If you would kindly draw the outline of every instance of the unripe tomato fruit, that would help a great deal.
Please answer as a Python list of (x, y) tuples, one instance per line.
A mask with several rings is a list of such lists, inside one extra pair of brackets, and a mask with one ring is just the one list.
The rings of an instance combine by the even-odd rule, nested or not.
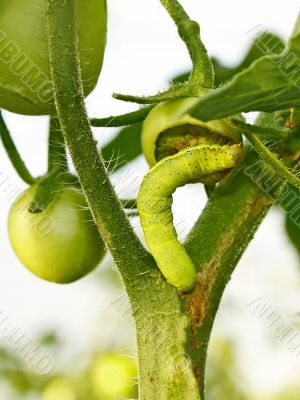
[(196, 105), (200, 98), (187, 97), (161, 103), (153, 109), (144, 121), (141, 139), (143, 152), (150, 167), (152, 167), (160, 160), (165, 157), (172, 155), (185, 148), (196, 146), (202, 144), (210, 145), (211, 144), (219, 144), (240, 143), (242, 140), (241, 130), (233, 124), (229, 118), (204, 122), (189, 115), (189, 109)]
[(8, 231), (11, 244), (20, 261), (35, 275), (45, 280), (58, 283), (69, 283), (77, 280), (92, 271), (100, 262), (105, 252), (104, 247), (96, 226), (93, 221), (85, 199), (82, 193), (72, 188), (63, 188), (44, 211), (36, 214), (30, 213), (28, 208), (34, 197), (37, 186), (33, 185), (18, 198), (11, 208), (8, 219)]
[(95, 394), (99, 399), (112, 400), (116, 400), (122, 398), (137, 398), (137, 364), (135, 359), (128, 357), (112, 353), (107, 353), (101, 355), (96, 359), (91, 371), (91, 383)]
[[(235, 149), (240, 153), (241, 158), (243, 154), (241, 130), (234, 125), (230, 118), (209, 121), (205, 122), (195, 118), (189, 114), (189, 110), (198, 103), (199, 98), (191, 97), (186, 97), (179, 99), (163, 102), (156, 106), (149, 114), (144, 122), (141, 137), (142, 147), (144, 155), (150, 167), (152, 167), (159, 161), (166, 157), (172, 156), (185, 149), (201, 145), (220, 145), (242, 144)], [(214, 184), (220, 181), (228, 174), (229, 170), (223, 170), (206, 175), (199, 178), (198, 182), (208, 185)]]
[[(48, 52), (46, 14), (47, 0), (10, 0), (0, 2), (0, 107), (15, 113), (30, 115), (48, 115), (55, 113)], [(95, 87), (101, 70), (106, 40), (106, 27), (107, 19), (106, 0), (76, 0), (77, 12), (78, 36), (83, 83), (86, 97)]]

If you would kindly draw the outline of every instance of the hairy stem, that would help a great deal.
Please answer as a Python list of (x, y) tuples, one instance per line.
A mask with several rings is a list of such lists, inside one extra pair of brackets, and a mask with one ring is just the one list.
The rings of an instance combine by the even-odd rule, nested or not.
[(50, 122), (48, 144), (48, 175), (56, 171), (66, 172), (68, 170), (66, 149), (63, 135), (60, 127), (59, 120), (55, 117), (50, 117)]
[(112, 116), (104, 118), (95, 118), (91, 119), (91, 125), (95, 127), (120, 127), (132, 125), (144, 121), (147, 116), (154, 107), (154, 105), (150, 105), (139, 110), (125, 114), (116, 116)]
[(189, 81), (181, 84), (173, 85), (166, 91), (153, 96), (145, 97), (126, 95), (115, 93), (114, 92), (113, 97), (119, 100), (141, 104), (151, 104), (183, 97), (198, 97), (214, 86), (214, 71), (212, 63), (207, 53), (207, 51), (200, 37), (200, 29), (199, 24), (191, 19), (177, 0), (161, 0), (161, 2), (177, 26), (179, 35), (186, 45), (193, 65), (192, 73), (191, 73)]
[[(120, 203), (110, 183), (105, 166), (94, 140), (84, 104), (84, 99), (78, 55), (78, 47), (76, 29), (75, 0), (67, 0), (63, 6), (59, 0), (48, 0), (48, 17), (49, 37), (50, 59), (57, 112), (65, 139), (77, 170), (80, 182), (93, 212), (94, 218), (99, 227), (101, 233), (108, 246), (117, 259), (123, 260), (128, 258), (126, 250), (120, 251), (118, 244), (121, 237), (125, 244), (130, 241), (138, 252), (144, 254), (138, 240), (135, 236), (123, 211)], [(125, 277), (129, 271), (124, 271)], [(133, 270), (138, 266), (132, 265)]]
[[(209, 201), (201, 216), (186, 241), (186, 249), (198, 269), (198, 282), (195, 291), (186, 297), (187, 306), (191, 324), (192, 334), (189, 345), (191, 349), (190, 353), (193, 363), (197, 366), (202, 389), (204, 390), (204, 374), (207, 348), (217, 310), (226, 286), (241, 256), (251, 240), (264, 217), (275, 200), (262, 191), (244, 172), (244, 168), (251, 166), (259, 161), (259, 157), (254, 152), (250, 152), (246, 157), (243, 163), (218, 185), (211, 196)], [(279, 194), (280, 187), (277, 180), (277, 188), (275, 192)]]
[(156, 104), (161, 102), (180, 98), (185, 97), (199, 97), (207, 91), (195, 85), (192, 85), (188, 82), (186, 82), (181, 84), (177, 84), (172, 86), (164, 92), (151, 96), (145, 96), (147, 97), (131, 95), (115, 93), (112, 95), (115, 99), (127, 102), (131, 102), (139, 104)]
[(193, 65), (192, 73), (190, 78), (190, 82), (196, 85), (200, 85), (208, 89), (212, 88), (214, 85), (214, 73), (212, 63), (208, 55), (205, 47), (200, 38), (200, 29), (199, 25), (196, 21), (192, 21), (181, 5), (177, 0), (161, 0), (161, 2), (168, 12), (177, 26), (179, 35), (186, 45)]
[(245, 130), (244, 134), (252, 145), (255, 150), (264, 161), (271, 166), (278, 175), (279, 176), (293, 185), (298, 188), (300, 188), (300, 179), (290, 171), (278, 157), (278, 156), (269, 150), (259, 138), (258, 136), (252, 133)]
[(75, 0), (68, 0), (63, 3), (59, 0), (48, 0), (48, 32), (51, 70), (57, 111), (63, 133), (85, 194), (100, 232), (113, 256), (126, 288), (131, 304), (137, 330), (137, 336), (140, 372), (140, 400), (147, 400), (156, 398), (178, 400), (199, 400), (200, 398), (193, 370), (189, 364), (186, 351), (188, 320), (175, 289), (166, 283), (156, 268), (152, 258), (143, 248), (134, 234), (110, 183), (104, 165), (93, 138), (85, 108), (80, 72), (76, 33)]

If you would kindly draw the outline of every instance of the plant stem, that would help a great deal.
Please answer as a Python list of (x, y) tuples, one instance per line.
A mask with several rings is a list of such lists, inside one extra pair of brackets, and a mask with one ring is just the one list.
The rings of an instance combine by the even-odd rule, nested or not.
[(68, 170), (66, 149), (63, 135), (60, 127), (59, 120), (55, 117), (50, 117), (50, 122), (48, 144), (48, 175), (53, 173), (55, 171), (60, 172), (58, 171), (65, 172)]
[(200, 85), (208, 89), (214, 88), (214, 73), (212, 63), (208, 55), (205, 47), (200, 38), (200, 29), (199, 25), (196, 21), (192, 21), (181, 5), (177, 0), (161, 0), (162, 5), (165, 7), (177, 26), (179, 35), (186, 45), (188, 49), (193, 66), (192, 73), (190, 79), (190, 83), (196, 85)]
[(139, 104), (156, 104), (165, 101), (172, 100), (184, 97), (199, 97), (206, 93), (206, 89), (200, 87), (196, 85), (193, 85), (186, 81), (185, 83), (173, 85), (165, 91), (152, 96), (145, 96), (147, 97), (131, 95), (115, 93), (112, 95), (115, 99), (127, 102), (131, 102)]
[[(75, 0), (48, 0), (48, 17), (50, 60), (56, 106), (62, 130), (83, 189), (99, 229), (108, 247), (111, 251), (128, 293), (136, 326), (140, 373), (140, 400), (200, 400), (205, 398), (199, 392), (204, 393), (204, 367), (207, 347), (212, 325), (223, 291), (238, 260), (273, 201), (265, 194), (241, 171), (235, 171), (230, 175), (216, 188), (204, 212), (187, 241), (186, 248), (198, 268), (199, 274), (196, 290), (189, 296), (179, 297), (175, 288), (167, 284), (155, 266), (152, 258), (143, 248), (134, 234), (111, 185), (102, 159), (96, 147), (85, 108), (80, 72), (76, 34), (75, 11)], [(245, 163), (251, 163), (251, 157), (246, 159)]]
[(151, 104), (183, 97), (199, 97), (214, 86), (214, 72), (213, 65), (207, 53), (207, 51), (200, 37), (200, 29), (199, 24), (195, 21), (191, 20), (180, 3), (176, 0), (161, 0), (161, 2), (177, 26), (179, 35), (186, 45), (193, 65), (192, 73), (191, 73), (189, 81), (181, 84), (173, 85), (166, 91), (153, 96), (145, 97), (126, 95), (115, 93), (114, 92), (113, 97), (119, 100), (141, 104)]
[(204, 187), (208, 200), (211, 197), (214, 192), (214, 191), (216, 187), (216, 185), (204, 185)]
[(127, 258), (126, 251), (118, 251), (117, 240), (127, 238), (123, 243), (128, 243), (128, 238), (134, 243), (139, 243), (132, 230), (126, 218), (119, 201), (109, 181), (105, 166), (94, 140), (84, 104), (84, 98), (79, 63), (76, 29), (75, 0), (67, 0), (63, 6), (59, 0), (48, 0), (48, 17), (50, 60), (57, 112), (65, 139), (76, 167), (81, 185), (90, 204), (95, 219), (106, 242), (113, 254), (116, 252), (117, 259)]
[(176, 290), (166, 283), (155, 266), (152, 258), (143, 248), (140, 242), (134, 234), (110, 183), (104, 165), (93, 138), (85, 108), (80, 72), (75, 17), (75, 1), (48, 0), (48, 33), (51, 70), (57, 111), (63, 133), (85, 194), (100, 232), (113, 256), (128, 293), (136, 325), (140, 371), (140, 400), (147, 400), (156, 398), (178, 400), (199, 400), (200, 398), (192, 368), (182, 361), (187, 361), (186, 350), (188, 319), (182, 308), (182, 302), (178, 296)]
[(271, 166), (274, 170), (282, 179), (287, 181), (296, 187), (300, 189), (300, 179), (290, 171), (278, 157), (278, 156), (269, 150), (259, 138), (258, 136), (248, 131), (244, 130), (243, 133), (252, 145), (254, 149), (265, 162)]
[(12, 139), (8, 129), (3, 118), (0, 110), (0, 135), (3, 145), (12, 164), (21, 179), (26, 183), (30, 185), (35, 184), (36, 180), (31, 174), (27, 168), (18, 151)]
[(128, 210), (132, 209), (136, 210), (137, 208), (137, 204), (136, 199), (124, 199), (120, 200), (123, 207), (124, 208)]
[(112, 116), (104, 118), (95, 118), (91, 119), (91, 125), (95, 127), (120, 127), (132, 125), (141, 122), (143, 122), (150, 112), (154, 107), (152, 104), (139, 110), (125, 114), (116, 116)]
[(207, 348), (214, 320), (225, 288), (241, 256), (251, 240), (264, 217), (280, 192), (281, 187), (274, 172), (274, 177), (276, 186), (275, 197), (272, 198), (261, 190), (244, 172), (244, 168), (255, 165), (260, 158), (251, 150), (240, 167), (233, 171), (217, 186), (201, 216), (188, 237), (185, 246), (188, 253), (194, 262), (198, 272), (198, 283), (194, 292), (186, 298), (187, 306), (190, 317), (192, 332), (189, 345), (191, 358), (193, 362), (199, 369), (200, 386), (204, 394), (204, 376)]

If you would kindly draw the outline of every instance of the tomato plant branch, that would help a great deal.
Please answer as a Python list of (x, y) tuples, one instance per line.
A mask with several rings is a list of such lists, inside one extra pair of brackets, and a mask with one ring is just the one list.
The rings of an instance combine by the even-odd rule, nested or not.
[(59, 173), (60, 172), (65, 172), (68, 170), (66, 149), (63, 135), (57, 117), (50, 117), (50, 122), (48, 144), (48, 174), (55, 172)]
[(244, 134), (251, 144), (255, 150), (264, 161), (271, 166), (278, 175), (283, 179), (287, 181), (296, 187), (300, 189), (300, 179), (290, 171), (278, 157), (278, 156), (268, 149), (264, 144), (259, 138), (258, 136), (250, 132), (244, 130)]
[(177, 84), (170, 87), (167, 91), (151, 96), (146, 97), (114, 93), (113, 96), (115, 99), (127, 102), (131, 102), (139, 104), (156, 104), (161, 102), (180, 98), (185, 97), (199, 97), (206, 91), (202, 88), (197, 87), (199, 86), (190, 85), (189, 82), (184, 82), (186, 83)]
[(12, 164), (21, 179), (26, 183), (30, 185), (36, 182), (36, 180), (31, 174), (27, 168), (18, 151), (12, 139), (9, 131), (6, 125), (2, 116), (1, 111), (0, 112), (0, 135), (3, 145)]
[(204, 187), (207, 197), (210, 198), (214, 191), (216, 187), (216, 185), (204, 185)]
[(161, 0), (161, 2), (168, 12), (177, 26), (179, 35), (186, 45), (193, 65), (193, 69), (190, 78), (191, 84), (199, 85), (210, 90), (214, 85), (214, 72), (212, 63), (207, 53), (207, 51), (203, 43), (200, 38), (200, 25), (195, 21), (191, 20), (185, 10), (177, 0)]
[(201, 383), (200, 387), (204, 390), (204, 374), (207, 349), (213, 324), (223, 293), (240, 258), (275, 199), (270, 197), (260, 189), (258, 185), (245, 174), (244, 169), (257, 163), (259, 157), (252, 150), (246, 157), (242, 164), (218, 185), (209, 200), (201, 216), (188, 237), (185, 246), (188, 253), (194, 262), (198, 272), (198, 281), (195, 291), (191, 294), (185, 297), (191, 324), (192, 333), (189, 344), (191, 357), (194, 365), (198, 367)]
[(122, 205), (125, 209), (135, 209), (137, 208), (137, 204), (135, 199), (124, 199), (120, 200)]
[(144, 121), (147, 116), (154, 107), (152, 104), (139, 110), (128, 113), (122, 115), (106, 117), (107, 118), (91, 118), (91, 125), (95, 127), (120, 127), (132, 125)]
[(141, 104), (150, 104), (185, 97), (198, 97), (209, 89), (213, 88), (214, 84), (214, 72), (212, 63), (207, 53), (207, 51), (200, 37), (200, 29), (199, 24), (195, 21), (191, 20), (180, 3), (176, 0), (161, 0), (161, 2), (177, 26), (179, 35), (186, 45), (193, 65), (192, 73), (191, 73), (189, 81), (171, 86), (168, 90), (153, 96), (145, 97), (126, 95), (115, 93), (114, 92), (113, 97), (119, 100), (138, 103)]
[(120, 203), (109, 181), (107, 172), (103, 161), (95, 143), (85, 108), (78, 54), (78, 46), (76, 32), (76, 18), (74, 6), (74, 0), (68, 0), (62, 7), (60, 0), (48, 0), (48, 16), (50, 60), (57, 112), (65, 139), (78, 173), (79, 180), (89, 202), (96, 222), (99, 227), (101, 233), (112, 253), (116, 251), (117, 242), (126, 235), (133, 243), (138, 243), (139, 250), (141, 248), (124, 214)]
[(50, 61), (56, 107), (62, 130), (83, 189), (100, 232), (112, 254), (121, 275), (129, 296), (136, 325), (140, 372), (139, 376), (140, 400), (171, 398), (175, 400), (199, 400), (200, 396), (192, 367), (188, 362), (186, 347), (189, 326), (187, 317), (182, 308), (182, 302), (178, 296), (176, 290), (167, 284), (156, 267), (152, 258), (144, 249), (134, 233), (108, 178), (107, 172), (94, 140), (85, 108), (80, 72), (76, 34), (75, 1), (48, 0), (48, 39), (50, 51)]

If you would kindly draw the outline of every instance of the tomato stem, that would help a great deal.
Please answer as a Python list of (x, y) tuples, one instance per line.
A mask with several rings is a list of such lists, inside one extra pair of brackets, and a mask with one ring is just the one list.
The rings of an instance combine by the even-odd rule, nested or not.
[[(135, 244), (141, 255), (145, 254), (127, 219), (120, 203), (108, 178), (108, 174), (103, 160), (95, 142), (85, 107), (82, 81), (81, 76), (76, 29), (76, 23), (75, 0), (69, 0), (63, 3), (59, 0), (48, 0), (48, 32), (50, 55), (50, 64), (58, 116), (64, 137), (67, 144), (81, 184), (93, 213), (94, 218), (104, 239), (117, 259), (123, 257), (128, 258), (127, 250), (119, 251), (119, 243), (131, 242), (131, 246)], [(132, 264), (133, 269), (138, 267)]]
[(36, 183), (37, 179), (33, 177), (27, 168), (18, 151), (15, 145), (8, 129), (3, 118), (1, 111), (0, 112), (0, 135), (3, 145), (10, 160), (17, 173), (22, 180), (26, 183), (30, 185)]
[[(140, 400), (147, 400), (153, 398), (171, 398), (175, 400), (199, 400), (200, 397), (193, 369), (185, 354), (188, 319), (183, 310), (183, 304), (175, 289), (166, 283), (156, 266), (153, 259), (143, 247), (134, 233), (110, 182), (107, 171), (94, 139), (85, 107), (82, 87), (76, 30), (75, 1), (47, 0), (48, 38), (50, 54), (50, 63), (56, 107), (62, 130), (82, 187), (99, 230), (113, 256), (128, 293), (136, 325), (140, 368)], [(175, 395), (173, 386), (173, 382), (180, 382), (180, 387)], [(155, 350), (160, 339), (159, 352)], [(172, 338), (171, 342), (169, 338), (170, 331)], [(156, 373), (159, 365), (160, 373)], [(157, 336), (161, 331), (162, 335)]]
[(258, 125), (253, 125), (242, 121), (235, 118), (230, 119), (237, 127), (241, 128), (242, 131), (245, 131), (259, 135), (266, 138), (283, 139), (288, 137), (291, 133), (289, 128), (281, 129), (275, 129), (266, 127), (262, 127)]
[(49, 135), (48, 142), (48, 175), (49, 175), (55, 172), (58, 173), (62, 173), (68, 171), (68, 164), (67, 159), (66, 148), (63, 135), (60, 127), (59, 120), (55, 117), (50, 117)]
[(249, 130), (244, 129), (243, 133), (260, 157), (269, 165), (273, 168), (277, 175), (281, 177), (282, 179), (287, 181), (296, 187), (300, 189), (300, 179), (289, 170), (279, 158), (280, 157), (268, 149), (258, 136), (253, 133), (248, 131)]
[(33, 198), (30, 204), (29, 203), (28, 211), (33, 214), (37, 214), (43, 212), (49, 205), (57, 195), (58, 192), (63, 189), (64, 185), (62, 181), (55, 178), (56, 177), (51, 175), (44, 178), (41, 178), (40, 182), (37, 183), (37, 187)]
[(128, 102), (133, 102), (139, 104), (156, 104), (165, 101), (177, 99), (184, 97), (199, 97), (205, 93), (206, 93), (206, 89), (201, 88), (199, 85), (194, 85), (189, 82), (186, 82), (173, 85), (167, 90), (161, 93), (151, 96), (146, 97), (115, 93), (112, 95), (115, 99)]
[(193, 70), (190, 77), (190, 81), (191, 85), (199, 85), (207, 89), (213, 88), (214, 84), (214, 72), (212, 63), (207, 53), (207, 51), (200, 37), (200, 29), (199, 24), (195, 21), (191, 20), (189, 16), (181, 5), (177, 0), (161, 0), (162, 5), (164, 6), (177, 26), (179, 35), (186, 45), (190, 55), (191, 60), (193, 64)]
[(139, 110), (128, 113), (122, 115), (106, 117), (107, 118), (91, 118), (91, 125), (95, 127), (120, 127), (132, 125), (144, 121), (147, 116), (154, 107), (154, 105), (150, 105)]
[(188, 81), (180, 84), (174, 84), (167, 91), (151, 96), (145, 97), (126, 95), (114, 93), (113, 97), (119, 100), (138, 103), (139, 104), (153, 104), (183, 97), (199, 97), (208, 90), (213, 88), (214, 84), (214, 72), (213, 65), (207, 53), (207, 51), (200, 37), (200, 29), (199, 24), (191, 19), (177, 0), (161, 0), (161, 2), (177, 26), (179, 35), (186, 45), (193, 65), (192, 72)]
[(214, 184), (212, 185), (204, 185), (204, 187), (208, 200), (211, 197), (214, 192), (214, 191), (216, 187), (216, 185)]

